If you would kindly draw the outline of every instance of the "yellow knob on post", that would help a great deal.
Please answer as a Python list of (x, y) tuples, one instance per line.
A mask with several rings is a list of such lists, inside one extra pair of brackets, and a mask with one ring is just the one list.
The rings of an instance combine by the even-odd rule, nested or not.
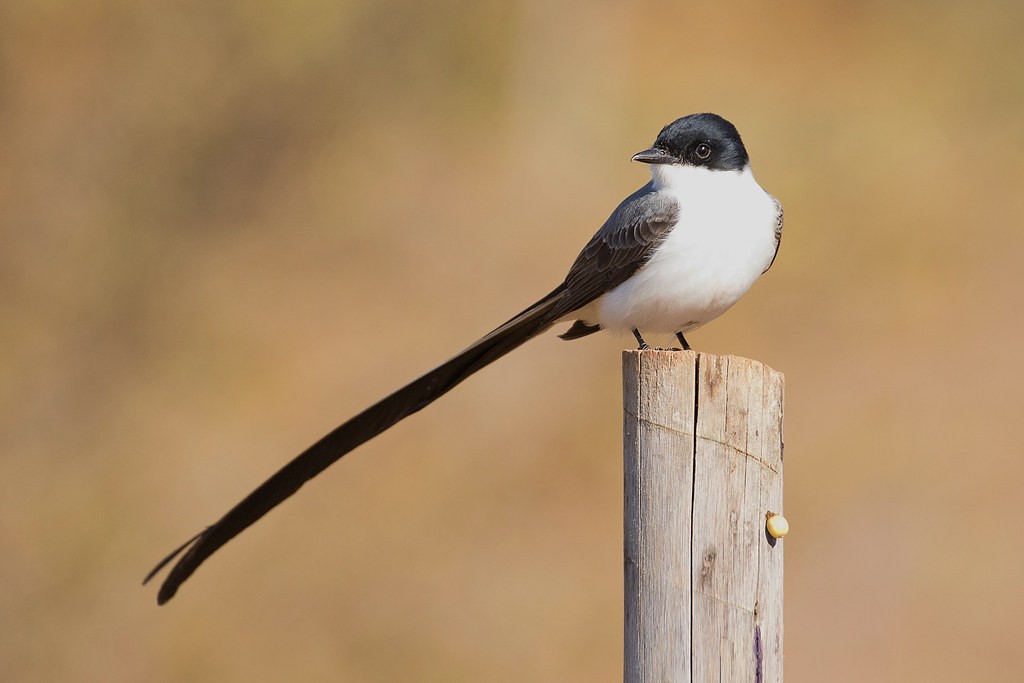
[(788, 534), (789, 530), (789, 523), (781, 514), (777, 514), (769, 511), (766, 516), (766, 527), (767, 531), (772, 537), (777, 539), (782, 538)]

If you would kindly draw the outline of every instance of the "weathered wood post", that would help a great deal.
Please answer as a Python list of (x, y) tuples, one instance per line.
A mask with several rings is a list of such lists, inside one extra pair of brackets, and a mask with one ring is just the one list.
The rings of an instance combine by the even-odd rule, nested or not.
[(782, 461), (783, 375), (752, 359), (690, 352), (645, 350), (623, 352), (624, 408), (625, 683), (747, 683), (781, 683), (783, 640), (783, 543), (766, 532), (766, 515), (782, 512)]

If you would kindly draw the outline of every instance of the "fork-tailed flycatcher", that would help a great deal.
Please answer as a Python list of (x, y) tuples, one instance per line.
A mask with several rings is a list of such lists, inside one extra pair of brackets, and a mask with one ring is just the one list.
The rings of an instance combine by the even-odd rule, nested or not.
[(158, 591), (160, 605), (172, 598), (182, 583), (216, 550), (297, 491), (304, 484), (353, 449), (426, 406), (481, 369), (557, 323), (575, 321), (560, 337), (569, 341), (604, 329), (631, 331), (642, 349), (649, 348), (640, 333), (675, 333), (684, 349), (690, 348), (684, 336), (727, 311), (775, 261), (783, 225), (781, 204), (758, 185), (751, 171), (748, 155), (736, 127), (718, 115), (706, 113), (683, 117), (662, 128), (653, 146), (632, 156), (632, 160), (650, 164), (652, 180), (622, 202), (579, 254), (564, 281), (546, 296), (447, 361), (346, 421), (291, 461), (215, 522), (168, 555), (145, 579), (145, 583), (183, 552)]

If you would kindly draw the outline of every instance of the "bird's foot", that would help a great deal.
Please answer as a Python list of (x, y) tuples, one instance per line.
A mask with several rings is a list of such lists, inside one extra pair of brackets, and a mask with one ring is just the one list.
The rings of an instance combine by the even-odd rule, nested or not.
[(648, 345), (641, 335), (638, 329), (634, 328), (632, 331), (639, 345), (637, 350), (677, 351), (692, 350), (682, 333), (676, 333), (676, 337), (682, 343), (682, 348), (674, 347), (665, 348), (663, 347), (657, 347), (653, 348)]
[(646, 342), (641, 335), (638, 329), (634, 328), (632, 332), (636, 339), (639, 345), (637, 349), (642, 351), (646, 350), (651, 350), (651, 348)]

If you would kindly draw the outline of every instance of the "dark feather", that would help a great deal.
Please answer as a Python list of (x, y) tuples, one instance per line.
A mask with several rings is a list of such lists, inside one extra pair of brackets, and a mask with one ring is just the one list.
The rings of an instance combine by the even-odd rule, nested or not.
[(783, 208), (781, 203), (777, 198), (772, 197), (777, 210), (776, 222), (774, 227), (775, 241), (775, 250), (771, 261), (762, 274), (767, 272), (773, 264), (778, 254), (779, 249), (781, 245), (781, 241), (783, 230), (783, 221), (784, 223)]
[(577, 319), (572, 326), (562, 334), (558, 335), (561, 340), (573, 340), (584, 337), (597, 332), (603, 329), (598, 325), (591, 325)]
[(296, 457), (247, 496), (220, 519), (164, 558), (145, 578), (146, 583), (164, 566), (181, 554), (158, 591), (158, 603), (163, 604), (173, 597), (182, 583), (214, 552), (297, 491), (300, 487), (350, 451), (412, 414), (422, 409), (477, 371), (549, 328), (557, 318), (551, 313), (565, 294), (561, 286), (546, 297), (451, 359), (383, 399), (341, 425)]
[[(296, 457), (254, 490), (220, 519), (170, 554), (145, 578), (147, 582), (163, 567), (178, 558), (158, 591), (158, 602), (162, 604), (172, 598), (182, 583), (214, 552), (294, 493), (303, 485), (353, 449), (431, 403), (479, 370), (547, 329), (558, 320), (589, 303), (625, 281), (649, 259), (653, 248), (668, 233), (678, 216), (675, 201), (654, 192), (652, 185), (648, 184), (621, 203), (579, 255), (563, 283), (546, 297), (479, 340), (456, 356), (373, 405), (341, 425)], [(578, 322), (566, 334), (582, 335), (597, 331), (597, 327)]]
[(623, 283), (649, 260), (656, 246), (666, 237), (678, 218), (678, 206), (673, 198), (654, 191), (653, 184), (649, 183), (622, 202), (582, 251), (570, 269), (564, 283), (566, 294), (558, 308), (563, 315), (582, 307)]

